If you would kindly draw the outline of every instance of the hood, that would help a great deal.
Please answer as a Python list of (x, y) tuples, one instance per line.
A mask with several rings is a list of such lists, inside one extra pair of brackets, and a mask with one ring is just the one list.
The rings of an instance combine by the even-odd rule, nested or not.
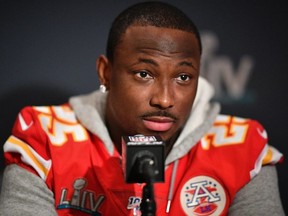
[[(188, 119), (180, 135), (176, 141), (172, 149), (166, 159), (166, 165), (182, 157), (192, 148), (211, 127), (216, 117), (220, 110), (220, 107), (218, 103), (211, 103), (210, 101), (214, 95), (214, 91), (211, 85), (203, 78), (199, 76), (199, 80), (196, 97)], [(86, 129), (100, 138), (104, 143), (109, 153), (112, 155), (114, 151), (114, 145), (109, 135), (108, 130), (105, 125), (104, 116), (107, 93), (102, 93), (99, 91), (95, 91), (89, 94), (76, 96), (69, 98), (69, 103), (74, 111), (77, 118)]]

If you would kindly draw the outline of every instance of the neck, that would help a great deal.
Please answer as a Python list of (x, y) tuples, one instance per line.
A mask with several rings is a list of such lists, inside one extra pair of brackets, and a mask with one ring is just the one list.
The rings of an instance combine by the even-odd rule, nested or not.
[(114, 125), (114, 127), (110, 125), (109, 120), (108, 122), (106, 118), (106, 125), (110, 136), (112, 141), (114, 144), (115, 147), (121, 156), (122, 152), (122, 150), (121, 139), (122, 135), (120, 131), (119, 133), (119, 130), (114, 129), (116, 128)]

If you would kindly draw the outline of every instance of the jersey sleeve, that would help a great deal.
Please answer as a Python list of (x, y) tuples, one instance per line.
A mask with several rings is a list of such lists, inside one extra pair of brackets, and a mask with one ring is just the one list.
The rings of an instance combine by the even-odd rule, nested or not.
[(13, 127), (11, 136), (8, 139), (4, 145), (4, 155), (6, 164), (17, 164), (22, 167), (39, 176), (45, 181), (47, 177), (51, 168), (51, 160), (48, 142), (45, 133), (41, 128), (41, 124), (38, 118), (38, 114), (37, 110), (32, 107), (25, 107), (19, 113)]
[(254, 169), (251, 170), (250, 173), (251, 178), (255, 177), (260, 171), (262, 166), (267, 165), (271, 165), (282, 162), (284, 158), (283, 154), (280, 152), (274, 147), (268, 144), (268, 135), (265, 129), (260, 123), (256, 121), (252, 121), (251, 126), (250, 136), (252, 140), (253, 143), (262, 143), (264, 144), (260, 152), (260, 153), (256, 151), (258, 155), (254, 165)]
[[(226, 115), (219, 115), (215, 121), (213, 126), (207, 134), (202, 140), (202, 148), (208, 152), (209, 158), (207, 159), (214, 160), (214, 163), (217, 163), (217, 167), (227, 167), (222, 171), (232, 178), (231, 172), (232, 174), (237, 169), (237, 180), (243, 178), (244, 182), (255, 177), (260, 172), (262, 165), (275, 164), (283, 160), (283, 155), (275, 148), (268, 144), (268, 136), (266, 131), (262, 125), (258, 121), (250, 119)], [(213, 158), (217, 155), (216, 159)]]

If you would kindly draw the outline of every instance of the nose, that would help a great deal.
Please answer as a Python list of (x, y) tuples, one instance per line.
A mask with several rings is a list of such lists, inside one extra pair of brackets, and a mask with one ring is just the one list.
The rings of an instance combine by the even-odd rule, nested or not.
[(162, 110), (169, 109), (167, 108), (172, 108), (174, 105), (174, 96), (173, 83), (169, 83), (169, 81), (161, 82), (153, 84), (155, 85), (153, 89), (152, 90), (152, 95), (150, 101), (150, 105), (154, 107), (156, 107)]

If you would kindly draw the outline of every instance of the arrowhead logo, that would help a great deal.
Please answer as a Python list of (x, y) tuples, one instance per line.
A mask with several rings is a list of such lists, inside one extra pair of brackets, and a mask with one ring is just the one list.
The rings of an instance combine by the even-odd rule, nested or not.
[(33, 122), (32, 120), (28, 126), (24, 119), (22, 115), (20, 114), (18, 115), (20, 124), (23, 131), (25, 131), (31, 127), (33, 123)]

